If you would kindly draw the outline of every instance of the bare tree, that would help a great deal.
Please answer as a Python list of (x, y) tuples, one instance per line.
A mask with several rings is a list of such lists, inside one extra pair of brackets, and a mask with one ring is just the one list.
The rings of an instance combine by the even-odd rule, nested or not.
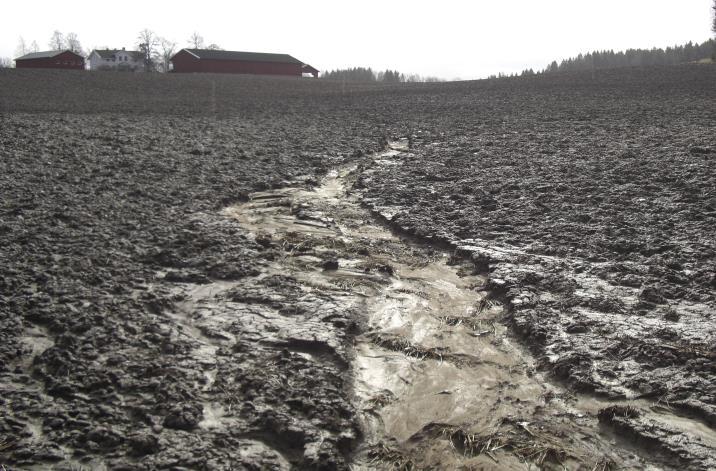
[(204, 38), (196, 32), (192, 33), (192, 34), (188, 40), (189, 45), (194, 49), (203, 49), (204, 47)]
[(81, 44), (76, 33), (71, 32), (66, 35), (65, 42), (66, 48), (76, 53), (81, 54), (83, 53)]
[(64, 50), (66, 47), (66, 42), (63, 34), (59, 30), (55, 30), (49, 42), (49, 46), (51, 50)]
[(211, 45), (206, 46), (206, 49), (211, 50), (223, 50), (223, 48), (218, 45), (214, 43), (209, 44)]
[(39, 47), (36, 41), (34, 39), (30, 45), (28, 53), (29, 52), (39, 52)]
[(145, 71), (150, 72), (156, 70), (157, 47), (159, 44), (158, 37), (150, 30), (146, 28), (140, 32), (137, 39), (138, 41), (137, 47), (143, 53)]
[(22, 36), (19, 39), (18, 44), (16, 50), (16, 56), (19, 57), (26, 55), (29, 51), (29, 48), (26, 42)]
[(12, 68), (12, 62), (9, 58), (5, 57), (0, 57), (0, 69), (7, 68)]
[(174, 54), (176, 47), (176, 42), (171, 41), (165, 38), (160, 38), (159, 41), (162, 71), (166, 73), (170, 71), (170, 59)]

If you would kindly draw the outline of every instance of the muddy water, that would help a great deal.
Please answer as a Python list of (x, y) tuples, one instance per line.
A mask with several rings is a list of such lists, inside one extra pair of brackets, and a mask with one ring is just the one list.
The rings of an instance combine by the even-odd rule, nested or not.
[[(596, 402), (574, 397), (545, 379), (535, 368), (533, 359), (510, 338), (501, 322), (505, 310), (483, 289), (486, 280), (468, 263), (455, 259), (450, 253), (401, 239), (375, 220), (350, 190), (358, 168), (357, 164), (332, 171), (316, 189), (290, 188), (253, 194), (249, 202), (225, 209), (224, 214), (237, 220), (257, 238), (277, 239), (292, 247), (285, 256), (272, 262), (265, 274), (285, 273), (299, 280), (306, 292), (321, 292), (342, 308), (356, 312), (363, 327), (355, 342), (350, 370), (355, 404), (361, 415), (364, 432), (363, 443), (354, 457), (352, 469), (396, 468), (469, 469), (529, 469), (536, 464), (549, 468), (611, 469), (615, 466), (654, 469), (637, 453), (620, 447), (614, 437), (605, 435), (598, 425)], [(409, 156), (405, 141), (394, 143), (388, 151), (369, 158), (362, 166), (390, 165), (395, 156)], [(204, 427), (221, 422), (221, 412), (206, 404)], [(671, 421), (687, 429), (693, 424), (687, 419)], [(706, 442), (714, 438), (703, 432), (701, 436)], [(210, 344), (204, 354), (211, 356)]]

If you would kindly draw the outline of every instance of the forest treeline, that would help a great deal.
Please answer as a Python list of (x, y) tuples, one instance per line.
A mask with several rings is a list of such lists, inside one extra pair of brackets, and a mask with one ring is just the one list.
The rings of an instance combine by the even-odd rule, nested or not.
[(520, 73), (490, 75), (489, 79), (536, 75), (547, 73), (567, 72), (626, 67), (632, 67), (666, 65), (674, 65), (692, 62), (696, 62), (708, 59), (716, 60), (716, 40), (710, 39), (699, 44), (691, 42), (680, 46), (668, 47), (664, 49), (659, 48), (645, 49), (629, 49), (625, 51), (614, 52), (613, 50), (598, 51), (580, 54), (576, 57), (565, 59), (560, 62), (554, 61), (543, 70), (526, 69)]
[(322, 73), (320, 78), (335, 80), (342, 80), (356, 82), (375, 82), (392, 83), (415, 82), (437, 82), (442, 80), (436, 77), (426, 76), (422, 76), (415, 74), (406, 74), (391, 70), (379, 71), (373, 71), (371, 68), (359, 67), (344, 69), (338, 69)]
[[(674, 47), (645, 49), (632, 49), (616, 52), (612, 50), (598, 51), (581, 54), (572, 58), (565, 59), (560, 62), (554, 61), (543, 70), (526, 69), (522, 73), (493, 75), (488, 78), (501, 78), (515, 76), (526, 76), (539, 74), (625, 67), (631, 67), (665, 65), (674, 65), (683, 63), (694, 62), (714, 57), (716, 53), (716, 40), (711, 39), (699, 44), (690, 42), (684, 45)], [(360, 67), (351, 68), (328, 71), (321, 74), (321, 78), (357, 82), (378, 82), (391, 83), (414, 82), (437, 82), (442, 80), (435, 77), (424, 77), (417, 75), (407, 75), (394, 70), (375, 71), (370, 68)]]
[(650, 49), (629, 49), (625, 51), (616, 52), (612, 50), (591, 52), (586, 54), (580, 54), (576, 57), (563, 60), (559, 63), (555, 60), (543, 71), (547, 73), (590, 70), (608, 68), (666, 65), (672, 65), (697, 61), (710, 58), (716, 53), (716, 42), (713, 38), (700, 44), (695, 44), (691, 42), (681, 46), (669, 47), (665, 49), (656, 48)]

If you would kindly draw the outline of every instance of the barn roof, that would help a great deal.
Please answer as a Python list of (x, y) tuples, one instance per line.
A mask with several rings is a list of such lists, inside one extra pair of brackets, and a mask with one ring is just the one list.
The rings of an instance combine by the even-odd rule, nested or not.
[(52, 58), (58, 55), (69, 51), (67, 50), (55, 50), (51, 51), (46, 51), (29, 53), (22, 56), (16, 59), (17, 60), (39, 59), (48, 58)]
[(271, 62), (295, 64), (303, 64), (301, 61), (287, 54), (261, 53), (237, 51), (211, 50), (209, 49), (183, 49), (199, 59), (217, 60), (238, 61), (265, 62)]
[(91, 52), (95, 52), (103, 59), (110, 59), (114, 57), (118, 53), (126, 53), (135, 57), (136, 58), (142, 58), (143, 54), (139, 51), (133, 51), (122, 49), (96, 49)]

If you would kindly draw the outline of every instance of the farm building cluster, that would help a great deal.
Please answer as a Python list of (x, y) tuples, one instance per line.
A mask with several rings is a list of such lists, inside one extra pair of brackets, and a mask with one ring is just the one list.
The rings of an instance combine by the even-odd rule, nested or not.
[[(171, 72), (180, 73), (225, 73), (294, 76), (307, 76), (318, 77), (318, 70), (288, 54), (264, 53), (207, 49), (182, 49), (170, 58)], [(70, 50), (56, 51), (34, 52), (15, 59), (17, 68), (43, 68), (84, 70), (88, 68), (93, 71), (118, 71), (139, 72), (147, 70), (144, 54), (140, 51), (132, 51), (123, 49), (95, 49), (86, 57)]]

